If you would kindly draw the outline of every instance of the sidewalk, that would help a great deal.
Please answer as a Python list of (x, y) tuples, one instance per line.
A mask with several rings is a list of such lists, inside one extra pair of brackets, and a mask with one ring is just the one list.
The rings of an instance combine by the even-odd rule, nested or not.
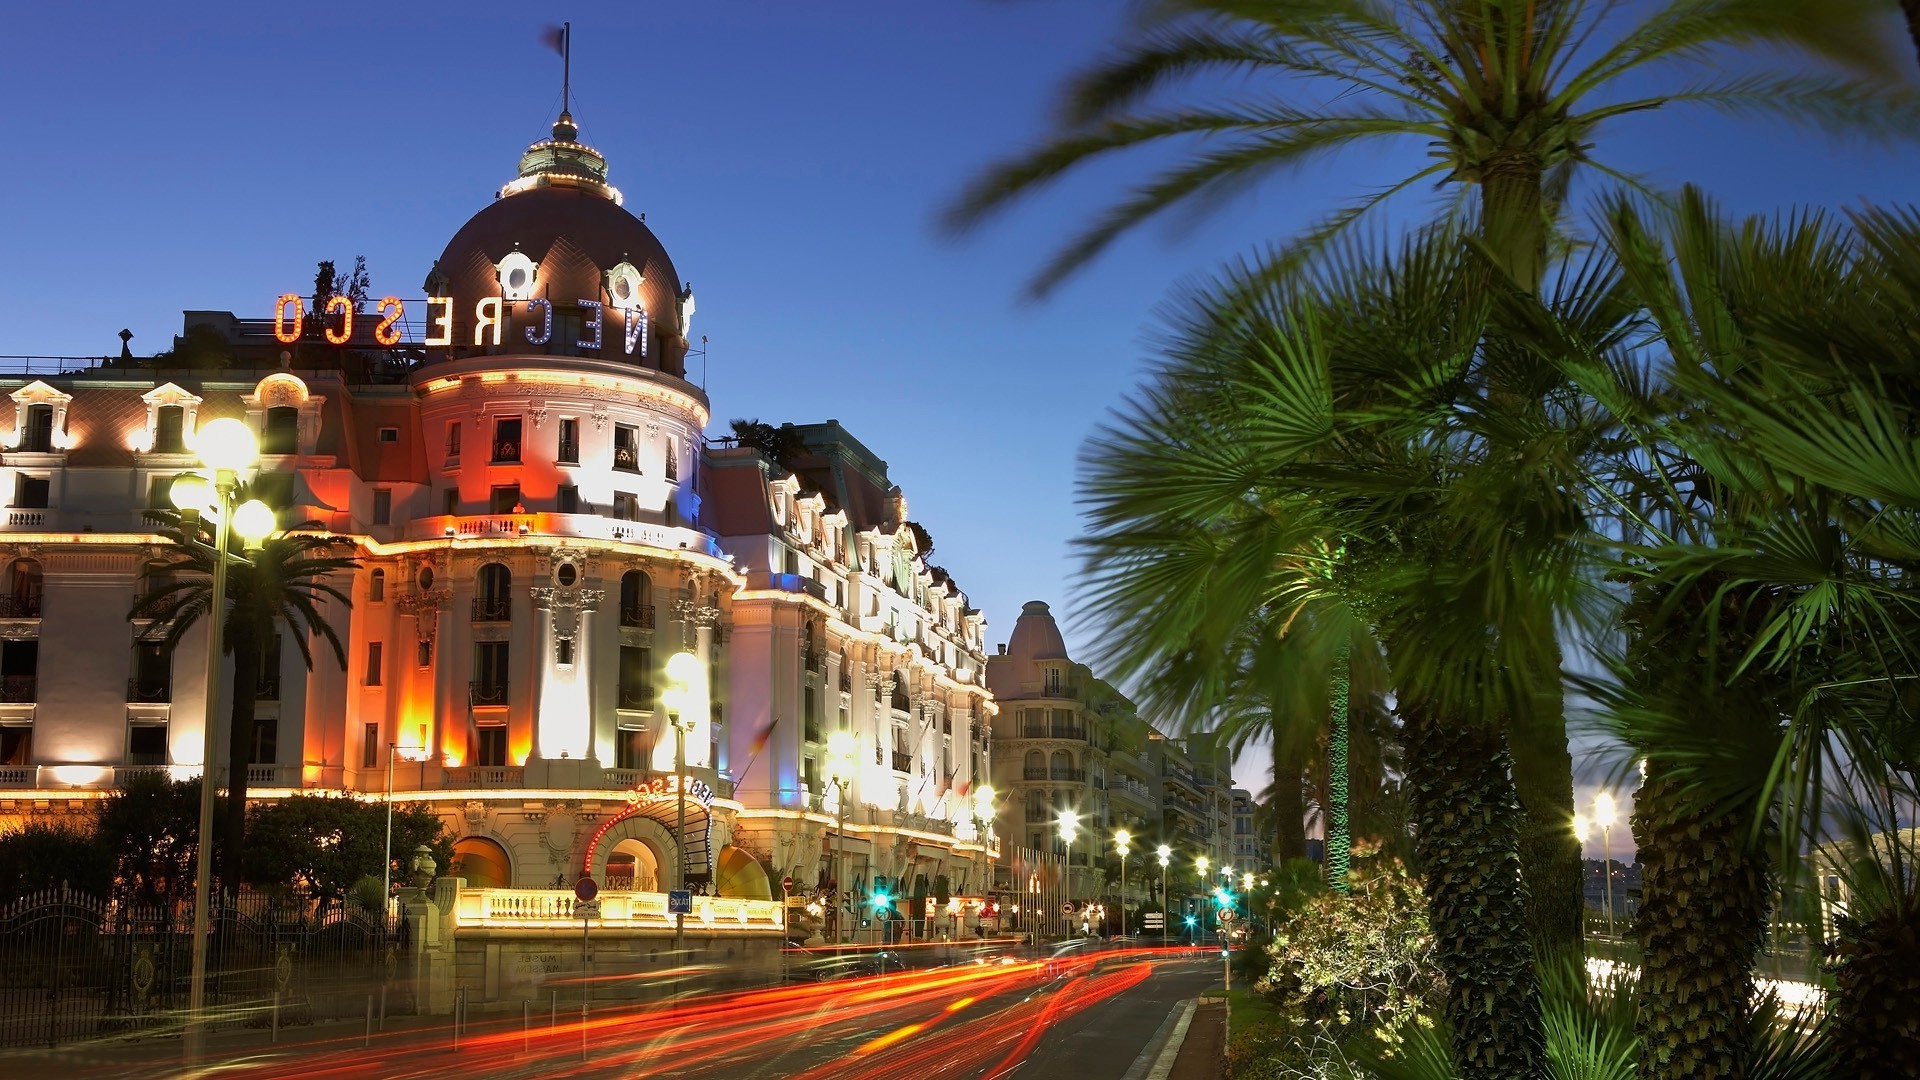
[(1183, 1042), (1167, 1080), (1220, 1080), (1225, 1074), (1225, 1046), (1227, 1034), (1228, 1007), (1224, 1000), (1203, 998), (1194, 1011)]

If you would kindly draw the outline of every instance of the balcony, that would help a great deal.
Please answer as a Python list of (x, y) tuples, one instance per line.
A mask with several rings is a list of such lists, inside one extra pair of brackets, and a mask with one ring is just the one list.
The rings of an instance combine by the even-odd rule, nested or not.
[(136, 763), (132, 765), (113, 767), (113, 781), (116, 787), (126, 788), (136, 777), (152, 775), (171, 780), (172, 772), (169, 766), (156, 763)]
[(256, 681), (255, 696), (255, 701), (276, 702), (280, 700), (281, 686), (280, 675), (263, 675)]
[(616, 446), (613, 455), (613, 466), (615, 470), (638, 473), (639, 469), (637, 448), (630, 446)]
[(166, 703), (171, 701), (171, 687), (168, 681), (145, 681), (138, 678), (132, 678), (127, 681), (127, 694), (126, 701), (130, 703)]
[(32, 703), (37, 701), (37, 675), (7, 675), (0, 678), (0, 703), (18, 704), (23, 703)]
[(0, 766), (0, 789), (9, 788), (32, 788), (37, 786), (37, 766)]
[(772, 590), (807, 595), (823, 601), (827, 601), (827, 592), (824, 584), (804, 575), (784, 573), (754, 572), (747, 575), (746, 590)]
[(25, 596), (0, 596), (0, 619), (37, 619), (41, 617), (41, 597), (37, 595)]
[(656, 629), (656, 610), (654, 605), (622, 605), (620, 612), (620, 626), (644, 629)]
[(652, 711), (657, 700), (657, 696), (651, 684), (641, 684), (639, 685), (620, 685), (618, 695), (618, 708), (623, 710), (638, 711)]
[(1089, 732), (1087, 725), (1071, 724), (1026, 723), (1020, 726), (1018, 737), (1028, 739), (1063, 739), (1088, 742)]
[(906, 773), (911, 772), (911, 765), (912, 757), (909, 752), (896, 751), (892, 752), (892, 767), (895, 772)]
[(510, 599), (505, 597), (481, 597), (473, 599), (471, 621), (475, 623), (506, 623), (511, 621), (511, 613), (512, 607)]
[(508, 683), (505, 678), (492, 680), (472, 681), (469, 685), (471, 706), (506, 706), (508, 699)]
[(493, 448), (492, 463), (499, 464), (517, 464), (521, 462), (521, 454), (520, 447), (517, 441), (501, 441), (494, 444)]
[(503, 788), (518, 787), (524, 785), (524, 768), (513, 766), (483, 766), (456, 767), (447, 769), (447, 781), (450, 788)]
[(822, 651), (818, 649), (804, 649), (803, 654), (803, 661), (806, 672), (818, 672), (822, 671), (823, 660)]

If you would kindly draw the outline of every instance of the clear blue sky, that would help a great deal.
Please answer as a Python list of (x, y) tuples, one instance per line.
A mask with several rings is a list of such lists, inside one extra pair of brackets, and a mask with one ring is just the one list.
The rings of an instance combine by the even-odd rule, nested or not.
[[(114, 353), (123, 325), (145, 353), (167, 346), (185, 307), (265, 315), (278, 292), (309, 290), (315, 261), (367, 255), (375, 288), (413, 296), (448, 237), (512, 175), (519, 151), (546, 131), (559, 107), (559, 63), (538, 40), (546, 22), (575, 22), (574, 113), (634, 211), (643, 212), (700, 298), (695, 331), (712, 339), (706, 375), (717, 419), (840, 420), (888, 462), (949, 567), (1003, 641), (1025, 599), (1051, 601), (1078, 652), (1090, 652), (1069, 600), (1076, 452), (1088, 432), (1140, 378), (1152, 310), (1172, 285), (1408, 170), (1423, 148), (1356, 153), (1270, 187), (1192, 231), (1148, 229), (1041, 305), (1022, 302), (1019, 286), (1056, 243), (1137, 168), (1124, 166), (1078, 178), (962, 243), (944, 241), (931, 226), (937, 209), (976, 169), (1038, 136), (1059, 80), (1115, 41), (1122, 5), (1112, 0), (739, 1), (707, 4), (448, 5), (439, 17), (361, 4), (24, 5), (10, 12), (1, 82), (8, 163), (0, 182), (0, 354)], [(1835, 144), (1803, 131), (1690, 112), (1637, 117), (1601, 134), (1611, 161), (1668, 185), (1698, 181), (1738, 210), (1912, 200), (1920, 152)]]

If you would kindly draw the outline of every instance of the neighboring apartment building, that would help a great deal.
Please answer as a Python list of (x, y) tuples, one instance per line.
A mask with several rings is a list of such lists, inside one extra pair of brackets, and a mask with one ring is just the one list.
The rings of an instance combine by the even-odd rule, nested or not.
[[(215, 417), (238, 417), (259, 436), (263, 455), (251, 490), (275, 506), (280, 524), (337, 534), (361, 566), (335, 583), (351, 600), (321, 605), (348, 651), (344, 671), (321, 640), (284, 635), (266, 646), (246, 774), (257, 797), (337, 790), (431, 802), (456, 832), (456, 866), (475, 884), (538, 888), (591, 872), (615, 886), (664, 888), (681, 868), (692, 886), (765, 898), (782, 875), (823, 882), (838, 802), (824, 802), (817, 738), (824, 725), (856, 727), (873, 762), (853, 783), (843, 850), (864, 875), (976, 881), (983, 852), (961, 793), (985, 765), (984, 623), (955, 586), (914, 552), (903, 498), (884, 481), (831, 488), (730, 450), (704, 469), (708, 396), (685, 376), (694, 301), (657, 238), (607, 182), (607, 166), (565, 114), (522, 158), (518, 176), (454, 235), (426, 278), (426, 301), (281, 298), (272, 320), (192, 311), (171, 355), (73, 363), (0, 379), (0, 472), (7, 587), (0, 614), (0, 815), (18, 818), (78, 811), (133, 771), (201, 772), (207, 633), (198, 625), (174, 647), (135, 599), (158, 585), (167, 546), (143, 511), (164, 505), (173, 478), (198, 466), (193, 434)], [(709, 677), (684, 698), (686, 773), (694, 804), (682, 832), (672, 785), (677, 746), (662, 695), (666, 657), (684, 649), (702, 660)]]

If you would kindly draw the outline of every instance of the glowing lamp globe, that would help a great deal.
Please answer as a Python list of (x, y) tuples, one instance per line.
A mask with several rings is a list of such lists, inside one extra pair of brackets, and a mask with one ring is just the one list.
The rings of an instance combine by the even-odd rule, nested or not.
[(217, 470), (237, 471), (250, 465), (258, 458), (258, 443), (254, 434), (242, 420), (228, 417), (212, 420), (199, 428), (195, 440), (194, 448), (206, 465)]
[(169, 497), (175, 507), (183, 511), (189, 510), (204, 513), (210, 513), (216, 503), (215, 492), (212, 484), (204, 477), (194, 473), (187, 473), (175, 479), (169, 489)]
[(1594, 796), (1592, 820), (1594, 824), (1603, 828), (1609, 827), (1617, 821), (1617, 810), (1615, 800), (1609, 792), (1600, 792)]
[(250, 500), (235, 509), (232, 528), (247, 546), (256, 546), (274, 531), (276, 524), (274, 512), (267, 504), (259, 500)]
[(703, 665), (697, 656), (690, 652), (683, 651), (673, 654), (667, 661), (665, 670), (668, 678), (684, 686), (695, 685), (701, 677)]
[(996, 793), (990, 785), (982, 785), (973, 792), (977, 817), (990, 818), (995, 816), (996, 804)]
[(1584, 843), (1587, 837), (1590, 826), (1588, 820), (1583, 814), (1575, 813), (1572, 820), (1572, 831), (1577, 841)]

